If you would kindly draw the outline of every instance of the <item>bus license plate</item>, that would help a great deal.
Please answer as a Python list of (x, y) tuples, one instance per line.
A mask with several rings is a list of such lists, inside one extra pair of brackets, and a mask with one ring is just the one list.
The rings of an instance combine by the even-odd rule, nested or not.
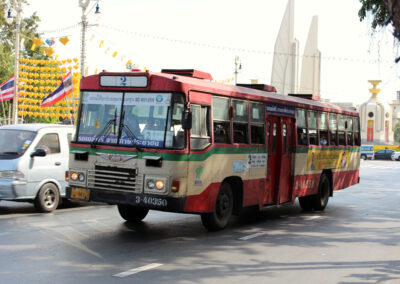
[(71, 199), (80, 200), (89, 201), (90, 194), (90, 190), (89, 189), (79, 188), (71, 188)]

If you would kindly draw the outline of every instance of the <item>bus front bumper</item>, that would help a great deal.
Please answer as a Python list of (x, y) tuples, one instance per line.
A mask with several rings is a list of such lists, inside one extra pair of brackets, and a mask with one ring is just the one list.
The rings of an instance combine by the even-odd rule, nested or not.
[(186, 198), (182, 197), (177, 198), (159, 195), (143, 194), (121, 191), (110, 190), (92, 189), (88, 189), (68, 186), (66, 189), (66, 194), (67, 198), (74, 201), (93, 202), (99, 202), (111, 204), (124, 204), (149, 208), (148, 209), (172, 212), (184, 212)]

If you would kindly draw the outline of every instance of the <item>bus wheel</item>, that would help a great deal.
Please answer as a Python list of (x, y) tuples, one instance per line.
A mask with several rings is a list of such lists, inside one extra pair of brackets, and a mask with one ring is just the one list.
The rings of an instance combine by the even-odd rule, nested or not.
[(320, 178), (318, 194), (314, 196), (313, 209), (319, 211), (323, 211), (326, 207), (328, 203), (330, 192), (330, 183), (328, 178), (326, 174), (322, 174), (321, 178)]
[(47, 213), (54, 211), (58, 206), (60, 201), (60, 196), (59, 191), (56, 185), (52, 183), (45, 183), (40, 189), (34, 201), (34, 204), (35, 208), (38, 212)]
[(227, 225), (230, 218), (232, 214), (233, 206), (233, 196), (231, 187), (229, 183), (223, 183), (219, 191), (216, 202), (213, 212), (209, 213), (205, 213), (201, 215), (201, 219), (203, 224), (206, 229), (210, 231), (214, 231), (222, 229)]
[(129, 222), (139, 222), (143, 220), (145, 218), (149, 211), (149, 209), (141, 207), (129, 205), (122, 204), (118, 204), (118, 209), (120, 216), (124, 219)]
[(300, 206), (303, 210), (304, 211), (311, 211), (313, 208), (313, 200), (314, 196), (302, 196), (304, 197), (299, 197), (299, 202)]

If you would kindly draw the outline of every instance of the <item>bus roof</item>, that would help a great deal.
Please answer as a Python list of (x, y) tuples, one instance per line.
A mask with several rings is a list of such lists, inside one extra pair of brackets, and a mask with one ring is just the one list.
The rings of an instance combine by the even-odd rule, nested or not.
[[(358, 112), (354, 110), (338, 106), (330, 103), (301, 98), (292, 96), (288, 96), (251, 88), (212, 82), (206, 80), (168, 73), (145, 71), (147, 72), (138, 72), (104, 72), (94, 75), (82, 78), (81, 85), (81, 90), (98, 90), (105, 91), (109, 90), (134, 91), (160, 91), (183, 92), (194, 91), (208, 93), (215, 95), (230, 97), (238, 99), (246, 99), (303, 108), (327, 111), (356, 116), (358, 116)], [(105, 76), (146, 76), (149, 83), (144, 87), (108, 86), (100, 86), (100, 77)]]

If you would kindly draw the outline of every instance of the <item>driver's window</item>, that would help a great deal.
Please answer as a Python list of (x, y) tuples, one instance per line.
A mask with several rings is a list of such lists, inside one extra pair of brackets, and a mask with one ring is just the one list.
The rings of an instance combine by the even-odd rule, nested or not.
[(60, 153), (60, 147), (59, 138), (58, 134), (54, 133), (50, 133), (52, 134), (45, 134), (41, 139), (35, 148), (35, 150), (40, 148), (41, 149), (45, 150), (47, 155), (52, 154)]

